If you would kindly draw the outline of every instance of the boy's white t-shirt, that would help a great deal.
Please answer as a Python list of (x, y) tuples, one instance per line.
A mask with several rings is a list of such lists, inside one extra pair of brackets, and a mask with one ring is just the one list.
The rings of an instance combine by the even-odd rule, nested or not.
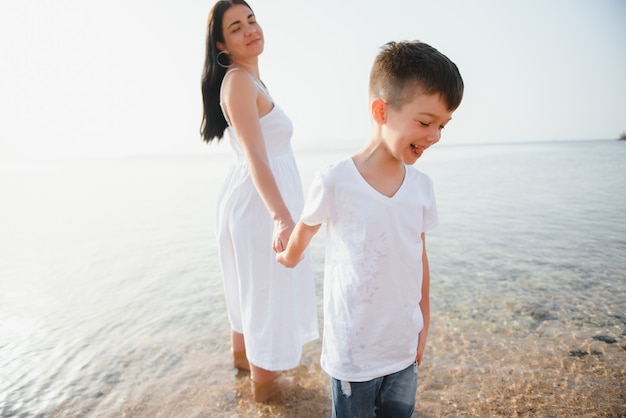
[(356, 382), (369, 380), (403, 370), (415, 361), (419, 333), (423, 327), (423, 319), (420, 307), (422, 279), (422, 243), (420, 234), (438, 225), (438, 217), (432, 181), (428, 176), (408, 165), (403, 183), (393, 197), (383, 195), (370, 186), (360, 174), (352, 159), (348, 158), (317, 172), (312, 183), (301, 219), (307, 225), (326, 224), (325, 276), (324, 281), (324, 329), (321, 365), (328, 374), (337, 379)]

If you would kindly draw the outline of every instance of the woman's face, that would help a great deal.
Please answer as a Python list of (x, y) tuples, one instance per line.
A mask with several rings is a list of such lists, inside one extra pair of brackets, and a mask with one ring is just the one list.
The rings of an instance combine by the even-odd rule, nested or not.
[(256, 57), (263, 52), (264, 42), (263, 31), (257, 22), (252, 10), (244, 5), (234, 5), (225, 12), (223, 18), (223, 25), (222, 29), (224, 38), (224, 42), (217, 42), (218, 49), (227, 52), (231, 62), (240, 61), (244, 61), (249, 58)]

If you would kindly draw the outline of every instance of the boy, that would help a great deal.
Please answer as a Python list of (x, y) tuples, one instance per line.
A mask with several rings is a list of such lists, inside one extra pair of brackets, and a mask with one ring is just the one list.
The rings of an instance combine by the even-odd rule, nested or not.
[(425, 232), (438, 224), (438, 218), (431, 179), (412, 166), (425, 150), (439, 141), (442, 130), (462, 100), (463, 82), (455, 64), (429, 45), (417, 41), (386, 44), (375, 60), (371, 71), (369, 87), (373, 128), (369, 142), (354, 155), (318, 172), (312, 184), (304, 210), (284, 252), (277, 254), (277, 260), (287, 267), (294, 267), (301, 259), (304, 250), (323, 222), (327, 227), (324, 293), (324, 333), (321, 366), (330, 375), (334, 417), (364, 417), (368, 416), (409, 417), (413, 413), (417, 387), (417, 366), (421, 365), (429, 324), (429, 268), (425, 245)]

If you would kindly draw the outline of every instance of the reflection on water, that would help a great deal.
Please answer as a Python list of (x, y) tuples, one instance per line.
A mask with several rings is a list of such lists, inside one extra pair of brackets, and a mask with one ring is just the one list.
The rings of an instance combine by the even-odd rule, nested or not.
[[(226, 411), (238, 403), (231, 387), (246, 390), (228, 366), (228, 330), (213, 232), (214, 200), (229, 161), (216, 157), (185, 157), (54, 163), (32, 166), (0, 166), (0, 368), (0, 416), (32, 416), (49, 411), (107, 412), (157, 393), (175, 392), (178, 376), (223, 388), (214, 402)], [(432, 327), (428, 343), (437, 368), (452, 375), (475, 371), (477, 393), (494, 397), (484, 385), (495, 369), (520, 387), (525, 377), (507, 369), (513, 356), (526, 357), (541, 345), (564, 354), (554, 359), (555, 367), (575, 367), (567, 353), (577, 350), (590, 358), (601, 349), (624, 369), (626, 316), (626, 192), (626, 143), (602, 142), (438, 147), (430, 150), (416, 166), (434, 177), (442, 225), (427, 236), (432, 274)], [(297, 153), (306, 188), (315, 169), (348, 154)], [(324, 244), (319, 234), (312, 245), (320, 299)], [(448, 401), (427, 396), (438, 391), (435, 377), (424, 388), (423, 408), (442, 408)], [(307, 345), (302, 375), (317, 367), (320, 342)], [(613, 345), (592, 339), (601, 334), (616, 339)], [(563, 384), (575, 389), (575, 380)]]

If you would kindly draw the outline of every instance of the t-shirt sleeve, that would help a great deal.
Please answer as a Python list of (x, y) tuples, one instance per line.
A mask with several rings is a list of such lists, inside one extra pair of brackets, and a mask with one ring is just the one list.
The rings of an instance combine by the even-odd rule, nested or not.
[(423, 232), (426, 232), (438, 226), (439, 222), (438, 212), (437, 208), (435, 195), (434, 188), (432, 181), (429, 181), (429, 195), (427, 200), (424, 205), (423, 222)]
[(321, 171), (317, 172), (312, 181), (300, 220), (306, 225), (313, 226), (328, 222), (327, 221), (329, 216), (329, 203), (327, 198)]

